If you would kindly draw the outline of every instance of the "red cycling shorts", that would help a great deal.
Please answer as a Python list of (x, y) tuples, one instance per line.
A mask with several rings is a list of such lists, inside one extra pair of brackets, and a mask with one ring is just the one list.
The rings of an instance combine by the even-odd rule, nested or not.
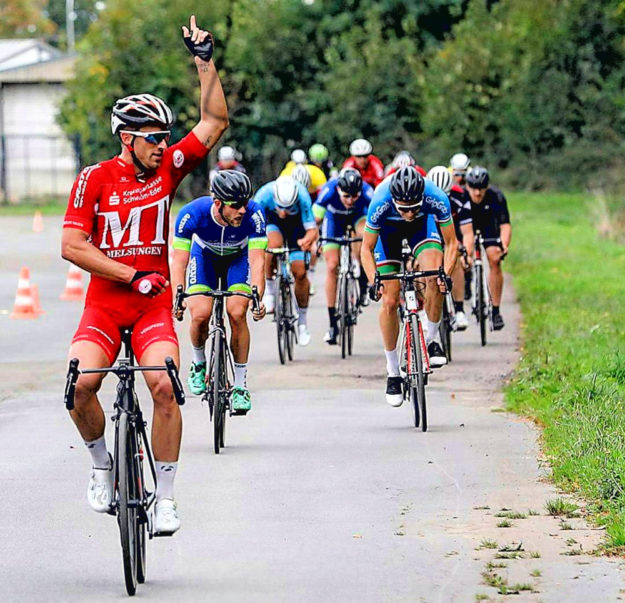
[(132, 327), (132, 347), (136, 357), (140, 361), (142, 356), (148, 347), (157, 342), (166, 341), (178, 345), (178, 341), (173, 322), (171, 307), (164, 305), (153, 307), (141, 314), (131, 322), (121, 319), (115, 312), (99, 307), (86, 305), (78, 328), (72, 340), (72, 344), (81, 341), (89, 341), (95, 343), (101, 347), (112, 365), (115, 360), (121, 347), (121, 333), (124, 328)]

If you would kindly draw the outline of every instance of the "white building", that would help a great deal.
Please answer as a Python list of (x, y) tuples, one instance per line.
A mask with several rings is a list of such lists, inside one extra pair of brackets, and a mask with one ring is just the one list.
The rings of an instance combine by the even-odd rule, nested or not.
[(64, 82), (72, 77), (75, 57), (64, 54), (39, 40), (0, 40), (0, 200), (16, 203), (23, 199), (50, 198), (63, 198), (68, 196), (77, 171), (77, 159), (73, 147), (56, 122), (59, 104), (65, 92)]

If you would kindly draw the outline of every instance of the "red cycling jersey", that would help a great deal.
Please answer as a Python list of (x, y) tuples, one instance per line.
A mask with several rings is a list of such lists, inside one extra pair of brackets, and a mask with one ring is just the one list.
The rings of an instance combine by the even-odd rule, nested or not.
[(359, 168), (356, 162), (356, 158), (354, 156), (350, 156), (344, 163), (342, 167), (345, 168), (352, 168), (358, 170), (361, 174), (363, 180), (375, 188), (384, 178), (384, 168), (383, 164), (379, 158), (372, 154), (368, 156), (368, 163), (364, 170)]
[[(208, 152), (193, 133), (189, 133), (185, 138), (165, 150), (160, 166), (145, 179), (137, 178), (134, 166), (118, 157), (84, 168), (74, 184), (70, 197), (63, 227), (79, 229), (89, 234), (91, 243), (113, 260), (126, 264), (140, 271), (158, 272), (169, 279), (168, 251), (169, 213), (176, 189), (184, 177), (198, 165)], [(120, 328), (135, 325), (140, 318), (158, 308), (171, 308), (172, 296), (170, 288), (153, 299), (132, 290), (129, 284), (111, 280), (92, 274), (85, 302), (86, 310), (74, 340), (87, 339), (95, 341), (114, 359), (119, 348), (118, 335), (94, 320), (84, 325), (86, 316), (99, 316), (103, 313), (87, 312), (91, 309), (104, 310), (109, 319)], [(170, 340), (174, 325), (164, 324), (162, 319), (154, 325), (156, 330), (164, 325), (163, 338)], [(105, 333), (106, 337), (90, 335), (89, 328), (93, 334), (99, 330)], [(101, 342), (111, 340), (109, 346)], [(142, 350), (135, 350), (139, 358)]]

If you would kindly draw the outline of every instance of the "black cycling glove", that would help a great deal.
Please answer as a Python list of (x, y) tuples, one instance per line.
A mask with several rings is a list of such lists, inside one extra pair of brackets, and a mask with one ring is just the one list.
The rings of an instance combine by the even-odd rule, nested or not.
[(193, 43), (191, 35), (187, 36), (183, 36), (183, 41), (193, 56), (197, 56), (206, 62), (210, 61), (213, 55), (214, 45), (214, 39), (211, 33), (209, 31), (208, 35), (204, 41), (200, 43)]
[(377, 302), (380, 298), (379, 290), (377, 286), (375, 285), (368, 285), (368, 295), (371, 300)]

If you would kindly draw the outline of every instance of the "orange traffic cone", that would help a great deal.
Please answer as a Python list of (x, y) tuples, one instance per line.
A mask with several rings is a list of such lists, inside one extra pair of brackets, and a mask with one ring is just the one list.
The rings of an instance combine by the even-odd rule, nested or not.
[(40, 302), (38, 287), (34, 282), (31, 286), (31, 292), (33, 301), (34, 309), (38, 316), (45, 313), (42, 308)]
[(41, 211), (37, 210), (34, 215), (33, 222), (33, 232), (37, 233), (41, 233), (44, 229), (42, 213)]
[(10, 318), (14, 319), (31, 318), (36, 318), (38, 317), (32, 296), (31, 287), (29, 281), (29, 270), (26, 266), (21, 268), (13, 312), (11, 313)]
[(65, 288), (59, 299), (73, 301), (82, 299), (84, 295), (84, 292), (82, 284), (82, 273), (81, 269), (74, 265), (70, 264), (67, 276)]

